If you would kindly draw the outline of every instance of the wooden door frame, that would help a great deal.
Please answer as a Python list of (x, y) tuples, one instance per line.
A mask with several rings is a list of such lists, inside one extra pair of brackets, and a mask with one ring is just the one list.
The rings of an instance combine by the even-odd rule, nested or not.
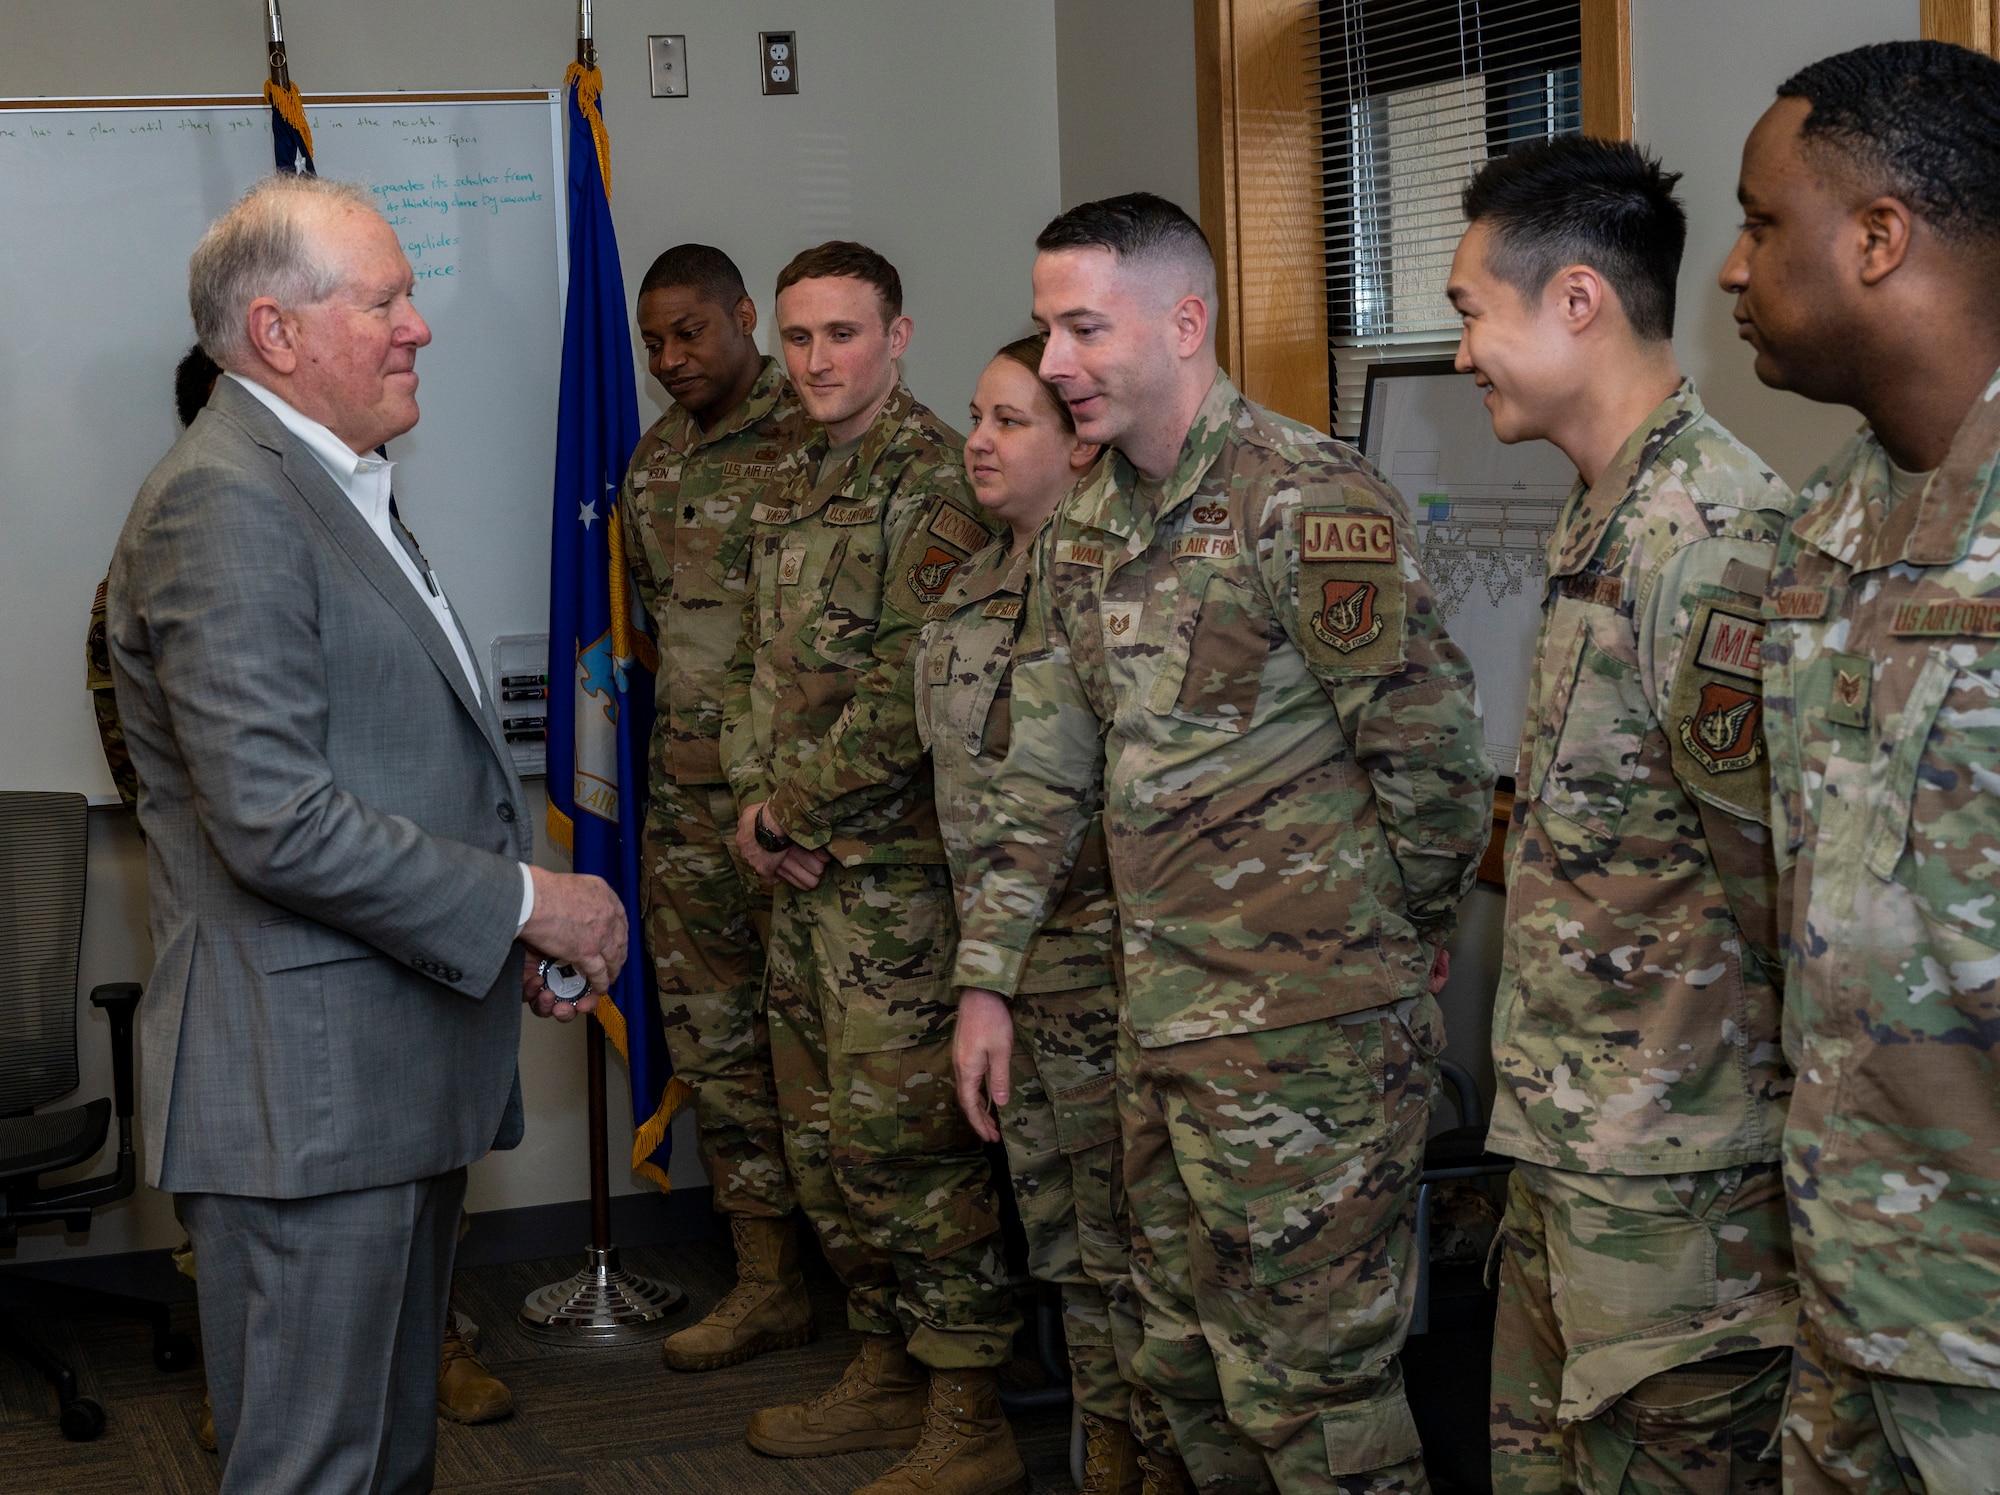
[[(1246, 397), (1323, 431), (1331, 421), (1318, 129), (1312, 79), (1318, 8), (1308, 0), (1194, 0), (1201, 223), (1215, 253), (1218, 274), (1217, 349), (1221, 361)], [(1630, 0), (1582, 0), (1582, 112), (1586, 134), (1630, 139), (1632, 123)], [(1956, 0), (1961, 4), (2000, 5), (2000, 0)]]
[(1944, 41), (1964, 46), (1991, 56), (2000, 57), (2000, 0), (1920, 0), (1921, 33), (1924, 38)]

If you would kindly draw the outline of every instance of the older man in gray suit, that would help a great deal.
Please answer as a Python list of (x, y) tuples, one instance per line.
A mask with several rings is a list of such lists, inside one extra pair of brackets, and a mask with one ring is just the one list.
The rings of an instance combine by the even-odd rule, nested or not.
[(435, 1377), (466, 1167), (492, 1147), (513, 1093), (520, 1001), (565, 1020), (594, 1002), (558, 1003), (532, 974), (538, 953), (574, 964), (600, 992), (621, 967), (629, 941), (621, 906), (602, 881), (532, 869), (528, 814), (491, 699), (437, 578), (390, 505), (390, 464), (373, 453), (417, 423), (415, 356), (431, 334), (409, 300), (413, 277), (396, 235), (360, 189), (300, 177), (264, 181), (210, 228), (190, 261), (190, 302), (200, 343), (226, 370), (206, 410), (146, 480), (120, 537), (109, 580), (109, 644), (119, 706), (142, 787), (156, 962), (141, 1024), (149, 1181), (177, 1194), (202, 1264), (200, 1313), (226, 1492), (398, 1492), (430, 1489), (435, 1459)]

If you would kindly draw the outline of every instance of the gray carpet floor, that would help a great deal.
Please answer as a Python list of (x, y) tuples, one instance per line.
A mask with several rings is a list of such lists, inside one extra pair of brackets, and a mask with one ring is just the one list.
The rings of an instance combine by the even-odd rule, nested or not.
[[(813, 1344), (698, 1377), (664, 1371), (655, 1343), (617, 1350), (565, 1350), (538, 1343), (518, 1328), (517, 1307), (529, 1291), (577, 1268), (573, 1259), (472, 1268), (457, 1275), (458, 1305), (482, 1326), (481, 1358), (512, 1390), (518, 1411), (504, 1422), (474, 1428), (440, 1422), (437, 1489), (499, 1495), (712, 1495), (845, 1495), (895, 1461), (891, 1452), (802, 1461), (770, 1460), (750, 1451), (740, 1436), (749, 1412), (766, 1403), (796, 1400), (831, 1383), (854, 1351), (836, 1284), (821, 1270), (809, 1276), (820, 1333)], [(68, 1443), (55, 1426), (56, 1399), (41, 1377), (0, 1350), (0, 1488), (8, 1495), (206, 1495), (217, 1488), (219, 1461), (199, 1447), (195, 1435), (203, 1389), (201, 1369), (164, 1374), (152, 1365), (150, 1332), (140, 1325), (110, 1320), (29, 1319), (25, 1330), (76, 1369), (84, 1392), (107, 1409), (106, 1431), (92, 1443)], [(720, 1241), (626, 1251), (627, 1266), (679, 1282), (698, 1317), (727, 1290), (732, 1274), (729, 1244)], [(1020, 1414), (1014, 1424), (1035, 1495), (1068, 1495), (1069, 1411), (1065, 1407)], [(175, 1308), (177, 1326), (199, 1333), (192, 1304)], [(1034, 1379), (1025, 1365), (1014, 1379)]]

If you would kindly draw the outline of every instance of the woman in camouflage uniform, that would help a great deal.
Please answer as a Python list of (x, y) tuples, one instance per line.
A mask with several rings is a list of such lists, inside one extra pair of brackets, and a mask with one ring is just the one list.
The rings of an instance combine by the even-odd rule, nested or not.
[[(1029, 956), (1029, 974), (1010, 1009), (1015, 1040), (1007, 1082), (991, 1096), (999, 1114), (972, 1118), (985, 1141), (1003, 1140), (1030, 1247), (1032, 1276), (1061, 1287), (1074, 1390), (1087, 1432), (1086, 1493), (1108, 1495), (1137, 1488), (1141, 1479), (1131, 1417), (1132, 1387), (1122, 1372), (1140, 1333), (1130, 1286), (1114, 1088), (1116, 919), (1100, 826), (1093, 824), (1060, 904)], [(965, 563), (942, 599), (932, 605), (914, 660), (919, 731), (933, 756), (940, 827), (955, 876), (963, 876), (971, 810), (969, 793), (1006, 757), (1010, 738), (1010, 677), (1036, 540), (1056, 506), (1100, 450), (1078, 439), (1063, 401), (1037, 375), (1044, 340), (1032, 336), (1004, 347), (983, 372), (971, 404), (964, 465), (978, 501), (1012, 531)]]

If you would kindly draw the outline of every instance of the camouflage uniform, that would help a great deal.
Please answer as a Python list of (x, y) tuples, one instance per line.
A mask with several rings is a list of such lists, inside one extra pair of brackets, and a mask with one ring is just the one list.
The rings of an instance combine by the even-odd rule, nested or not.
[(1780, 871), (1787, 888), (1785, 1050), (1798, 1079), (1782, 1141), (1805, 1319), (1783, 1445), (1790, 1490), (1992, 1490), (2000, 1475), (2000, 1093), (2000, 653), (2000, 498), (2000, 375), (1995, 375), (1921, 493), (1894, 502), (1882, 445), (1865, 429), (1806, 488), (1803, 510), (1781, 545), (1765, 607), (1768, 731)]
[(1134, 1370), (1161, 1399), (1189, 1472), (1205, 1490), (1424, 1489), (1420, 1448), (1396, 1363), (1413, 1302), (1413, 1202), (1442, 1032), (1427, 976), (1485, 843), (1492, 785), (1468, 665), (1442, 631), (1400, 498), (1348, 448), (1249, 403), (1219, 374), (1165, 483), (1146, 484), (1120, 454), (1071, 497), (1036, 545), (1038, 581), (1015, 657), (1011, 752), (983, 791), (954, 983), (1011, 992), (1101, 804), (1123, 939), (1125, 1001), (1118, 1059), (1121, 1117), (1144, 1336)]
[(1768, 844), (1768, 771), (1761, 738), (1761, 597), (1776, 541), (1795, 500), (1789, 490), (1706, 412), (1686, 382), (1643, 420), (1589, 489), (1577, 485), (1550, 540), (1547, 593), (1522, 741), (1508, 863), (1504, 957), (1491, 1041), (1499, 1088), (1488, 1146), (1520, 1159), (1500, 1235), (1501, 1292), (1491, 1388), (1494, 1487), (1504, 1492), (1776, 1489), (1777, 1466), (1760, 1462), (1773, 1434), (1797, 1305), (1777, 1159), (1789, 1080), (1778, 1049), (1775, 875)]
[(86, 651), (86, 685), (91, 694), (103, 753), (121, 801), (128, 807), (136, 804), (138, 785), (136, 770), (131, 761), (118, 711), (108, 657), (107, 632), (108, 576), (97, 588), (91, 612)]
[[(1092, 824), (1060, 900), (1032, 949), (1011, 1005), (1015, 1034), (1011, 1073), (1012, 1098), (999, 1117), (1036, 1279), (1061, 1285), (1075, 1399), (1083, 1410), (1120, 1422), (1128, 1421), (1132, 1388), (1119, 1366), (1129, 1366), (1141, 1335), (1129, 1269), (1129, 1217), (1124, 1209), (1114, 1072), (1118, 1001), (1114, 967), (1116, 923), (1100, 824)], [(1011, 662), (1029, 580), (1029, 557), (1012, 558), (1003, 540), (973, 558), (935, 605), (913, 658), (918, 731), (934, 763), (941, 833), (955, 878), (965, 880), (976, 790), (1006, 756), (1010, 740)]]
[(906, 1335), (912, 1355), (936, 1370), (996, 1366), (1008, 1360), (1018, 1319), (1006, 1287), (995, 1202), (986, 1157), (957, 1106), (949, 1051), (954, 1003), (946, 982), (956, 930), (928, 763), (917, 737), (908, 658), (926, 611), (967, 557), (991, 541), (989, 525), (965, 493), (956, 436), (899, 385), (852, 455), (820, 477), (828, 440), (820, 427), (790, 457), (783, 490), (756, 504), (744, 632), (728, 681), (721, 755), (739, 804), (768, 801), (773, 818), (802, 846), (832, 857), (812, 892), (778, 884), (773, 913), (767, 1004), (787, 1163), (823, 1249), (849, 1290), (849, 1320), (857, 1330)]
[(802, 435), (802, 413), (778, 363), (767, 357), (748, 398), (708, 433), (680, 406), (672, 405), (634, 450), (619, 505), (623, 543), (640, 600), (653, 620), (661, 658), (644, 843), (646, 935), (675, 1073), (694, 1089), (702, 1159), (720, 1212), (772, 1217), (788, 1215), (795, 1202), (785, 1166), (763, 1003), (764, 949), (761, 932), (769, 922), (769, 898), (734, 850), (736, 812), (717, 753), (723, 686), (743, 619), (752, 504), (774, 488), (783, 458)]

